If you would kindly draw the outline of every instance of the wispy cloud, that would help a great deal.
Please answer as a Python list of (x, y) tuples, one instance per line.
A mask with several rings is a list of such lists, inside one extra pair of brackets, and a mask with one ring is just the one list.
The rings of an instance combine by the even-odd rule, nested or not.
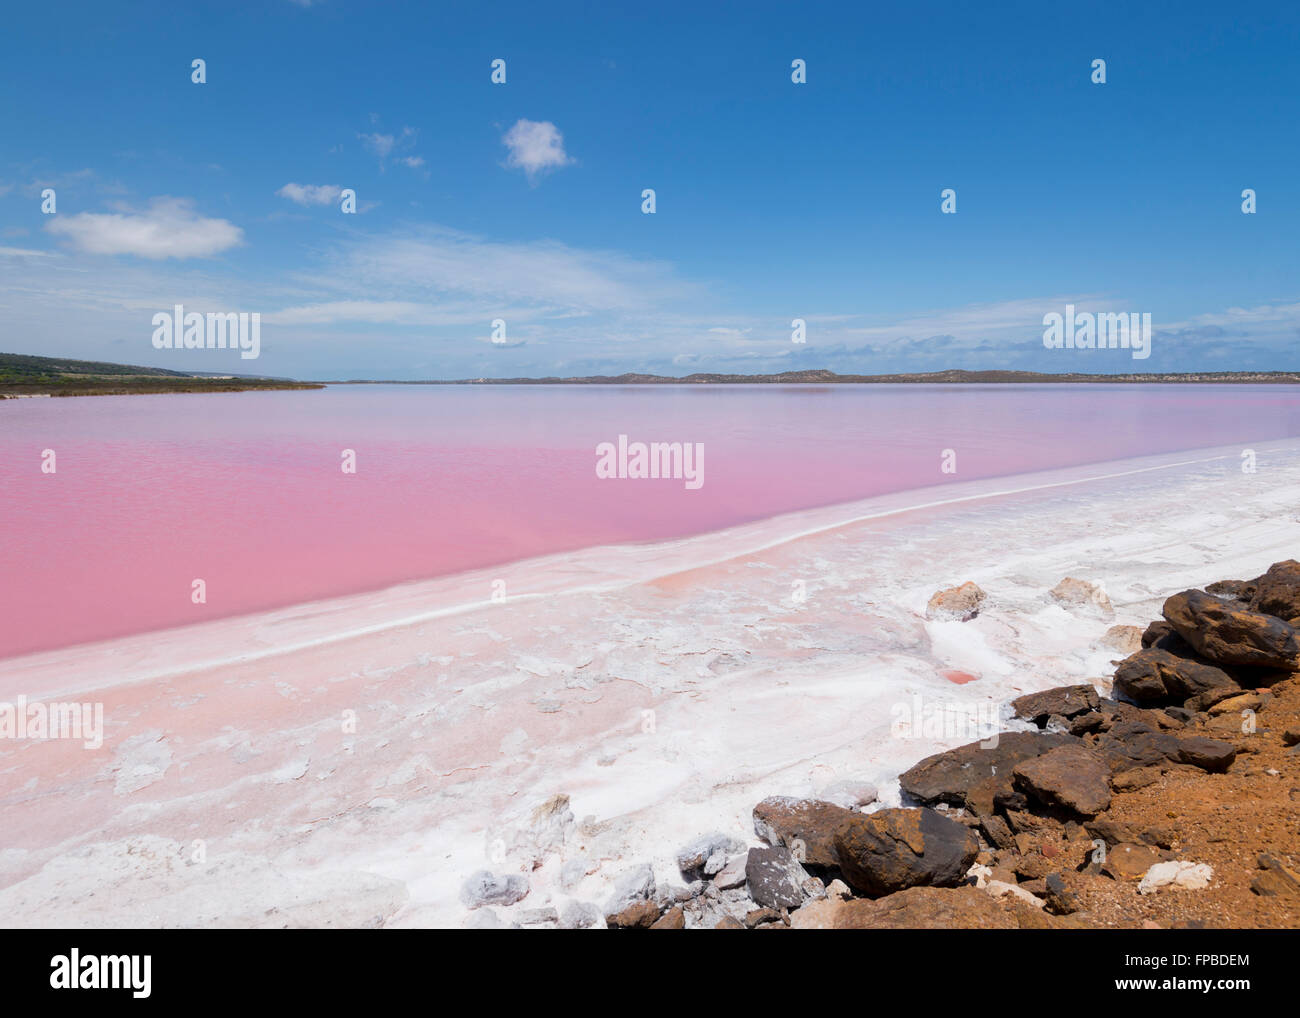
[[(408, 149), (415, 143), (419, 133), (417, 129), (406, 125), (399, 134), (392, 134), (379, 132), (369, 133), (361, 133), (357, 135), (365, 148), (379, 158), (381, 169), (385, 168), (388, 160), (396, 154)], [(424, 164), (421, 156), (406, 156), (398, 160), (404, 164), (413, 168)], [(377, 122), (377, 116), (371, 114), (372, 123)]]
[(337, 185), (305, 185), (289, 182), (275, 193), (302, 206), (317, 205), (328, 205), (337, 199), (341, 192), (341, 187)]

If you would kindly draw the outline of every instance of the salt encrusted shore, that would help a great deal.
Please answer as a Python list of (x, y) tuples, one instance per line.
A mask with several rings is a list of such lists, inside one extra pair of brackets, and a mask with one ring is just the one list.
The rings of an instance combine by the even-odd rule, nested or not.
[[(950, 706), (984, 718), (1021, 694), (1110, 678), (1123, 653), (1106, 634), (1115, 625), (1147, 626), (1172, 593), (1226, 578), (1253, 578), (1300, 546), (1300, 445), (1259, 443), (1256, 473), (1242, 473), (1240, 448), (1208, 450), (993, 481), (960, 483), (791, 516), (679, 541), (598, 549), (264, 614), (0, 662), (0, 700), (73, 698), (104, 703), (105, 746), (94, 752), (68, 742), (0, 742), (0, 906), (14, 925), (332, 925), (443, 926), (577, 922), (651, 879), (655, 896), (685, 885), (678, 850), (714, 833), (756, 847), (752, 807), (769, 796), (815, 797), (831, 786), (876, 785), (881, 808), (901, 804), (898, 776), (922, 758), (971, 740), (925, 727), (926, 712)], [(926, 617), (931, 595), (967, 580), (987, 593), (973, 619)], [(1098, 585), (1106, 598), (1058, 599), (1049, 594), (1067, 576)], [(492, 602), (493, 580), (505, 580), (506, 601)]]

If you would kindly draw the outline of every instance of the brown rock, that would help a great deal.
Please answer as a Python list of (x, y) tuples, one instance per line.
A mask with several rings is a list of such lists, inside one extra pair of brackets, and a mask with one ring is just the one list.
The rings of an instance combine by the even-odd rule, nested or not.
[(978, 839), (972, 831), (930, 809), (895, 808), (849, 817), (837, 833), (835, 843), (844, 879), (855, 889), (872, 896), (882, 896), (914, 886), (956, 886), (963, 881), (979, 850)]
[(929, 619), (955, 619), (966, 622), (978, 615), (980, 607), (987, 597), (986, 593), (973, 582), (967, 581), (959, 586), (945, 589), (935, 593), (929, 600), (926, 614)]
[(779, 910), (768, 908), (758, 908), (747, 913), (744, 919), (744, 925), (751, 929), (766, 923), (783, 923), (783, 913)]
[(1142, 640), (1143, 632), (1140, 627), (1128, 625), (1116, 625), (1110, 627), (1099, 641), (1105, 646), (1115, 650), (1126, 656), (1133, 654), (1142, 648)]
[(1300, 563), (1295, 560), (1288, 560), (1272, 565), (1266, 573), (1255, 581), (1255, 589), (1250, 599), (1250, 606), (1253, 610), (1271, 615), (1291, 623), (1300, 622)]
[(1183, 657), (1158, 648), (1149, 648), (1140, 651), (1121, 662), (1115, 673), (1114, 691), (1140, 704), (1157, 704), (1183, 701), (1212, 689), (1225, 689), (1234, 692), (1241, 691), (1238, 683), (1223, 670), (1211, 664), (1188, 657)]
[(667, 912), (650, 926), (650, 929), (670, 929), (679, 930), (685, 928), (685, 921), (684, 912), (681, 907), (674, 907)]
[(1115, 774), (1111, 779), (1111, 785), (1115, 792), (1130, 792), (1146, 787), (1159, 781), (1162, 773), (1159, 767), (1152, 766), (1135, 768)]
[(1071, 577), (1067, 577), (1062, 580), (1050, 592), (1050, 597), (1058, 603), (1068, 606), (1091, 606), (1106, 615), (1113, 615), (1113, 607), (1107, 595), (1100, 586), (1091, 582)]
[(652, 901), (642, 900), (634, 903), (618, 913), (607, 916), (607, 925), (612, 928), (637, 928), (648, 929), (659, 919), (659, 909)]
[(1101, 758), (1083, 746), (1065, 746), (1017, 764), (1013, 771), (1015, 783), (1045, 804), (1065, 808), (1081, 816), (1092, 817), (1108, 808), (1110, 803), (1109, 768)]
[(1295, 671), (1300, 665), (1300, 646), (1295, 628), (1275, 616), (1241, 608), (1198, 590), (1188, 590), (1166, 599), (1162, 614), (1186, 641), (1203, 657), (1218, 664), (1273, 668)]
[(1053, 715), (1069, 718), (1096, 710), (1099, 705), (1099, 695), (1090, 683), (1055, 688), (1022, 696), (1012, 701), (1014, 717), (1032, 721), (1040, 725)]
[(730, 916), (724, 916), (713, 925), (712, 929), (745, 929), (746, 927), (738, 920)]
[(1117, 845), (1108, 851), (1102, 866), (1103, 871), (1118, 881), (1140, 881), (1150, 867), (1162, 860), (1155, 851), (1144, 845), (1127, 843)]
[(834, 845), (835, 832), (846, 818), (854, 815), (853, 811), (822, 801), (781, 796), (764, 799), (753, 808), (753, 821), (755, 833), (770, 845), (788, 848), (801, 862), (819, 866), (838, 866)]
[(1012, 794), (1011, 771), (1017, 763), (1065, 745), (1077, 745), (1080, 741), (1071, 735), (1025, 732), (1003, 732), (994, 739), (976, 742), (926, 758), (899, 777), (902, 790), (918, 801), (927, 804), (943, 802), (956, 806), (964, 805), (967, 792), (981, 782), (993, 780), (995, 786), (1007, 794)]

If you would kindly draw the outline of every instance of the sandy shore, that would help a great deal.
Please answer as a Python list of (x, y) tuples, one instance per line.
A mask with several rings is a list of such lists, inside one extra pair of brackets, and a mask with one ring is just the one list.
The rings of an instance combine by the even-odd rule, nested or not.
[[(696, 835), (718, 830), (752, 841), (751, 806), (769, 794), (810, 794), (839, 779), (874, 781), (887, 805), (897, 803), (896, 775), (920, 757), (970, 738), (900, 737), (892, 723), (919, 705), (988, 708), (1022, 692), (1109, 676), (1118, 653), (1098, 641), (1112, 624), (1146, 624), (1168, 593), (1228, 576), (1253, 577), (1300, 545), (1300, 442), (1257, 444), (1258, 473), (1242, 474), (1237, 447), (916, 491), (801, 513), (680, 541), (595, 549), (358, 596), (0, 662), (0, 699), (101, 701), (106, 735), (98, 751), (70, 741), (0, 741), (0, 907), (14, 925), (322, 925), (459, 926), (468, 918), (456, 892), (475, 870), (528, 871), (532, 890), (515, 910), (605, 899), (611, 880), (634, 863), (653, 862), (659, 881), (680, 883), (672, 853)], [(563, 792), (578, 821), (561, 851), (545, 853), (537, 869), (524, 830), (534, 807)], [(990, 594), (981, 616), (968, 623), (926, 621), (925, 602), (936, 589), (973, 579)], [(1101, 583), (1115, 610), (1063, 609), (1045, 595), (1065, 575)], [(560, 883), (561, 863), (578, 859), (590, 873), (567, 888)]]

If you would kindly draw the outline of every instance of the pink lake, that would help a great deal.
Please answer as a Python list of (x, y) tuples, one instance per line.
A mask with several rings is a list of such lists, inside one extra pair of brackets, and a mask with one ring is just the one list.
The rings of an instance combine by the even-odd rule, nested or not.
[[(296, 392), (4, 400), (0, 409), (0, 657), (352, 593), (586, 546), (677, 537), (793, 511), (907, 489), (1182, 450), (1300, 436), (1300, 401), (1284, 386), (991, 385), (677, 386), (363, 386)], [(632, 441), (702, 443), (705, 483), (696, 491), (673, 479), (598, 479), (595, 448), (624, 434)], [(191, 583), (205, 581), (207, 603), (191, 603)], [(340, 469), (344, 449), (356, 450), (356, 474)], [(945, 449), (956, 454), (956, 474), (940, 471)], [(40, 470), (45, 449), (55, 450), (56, 473)]]

